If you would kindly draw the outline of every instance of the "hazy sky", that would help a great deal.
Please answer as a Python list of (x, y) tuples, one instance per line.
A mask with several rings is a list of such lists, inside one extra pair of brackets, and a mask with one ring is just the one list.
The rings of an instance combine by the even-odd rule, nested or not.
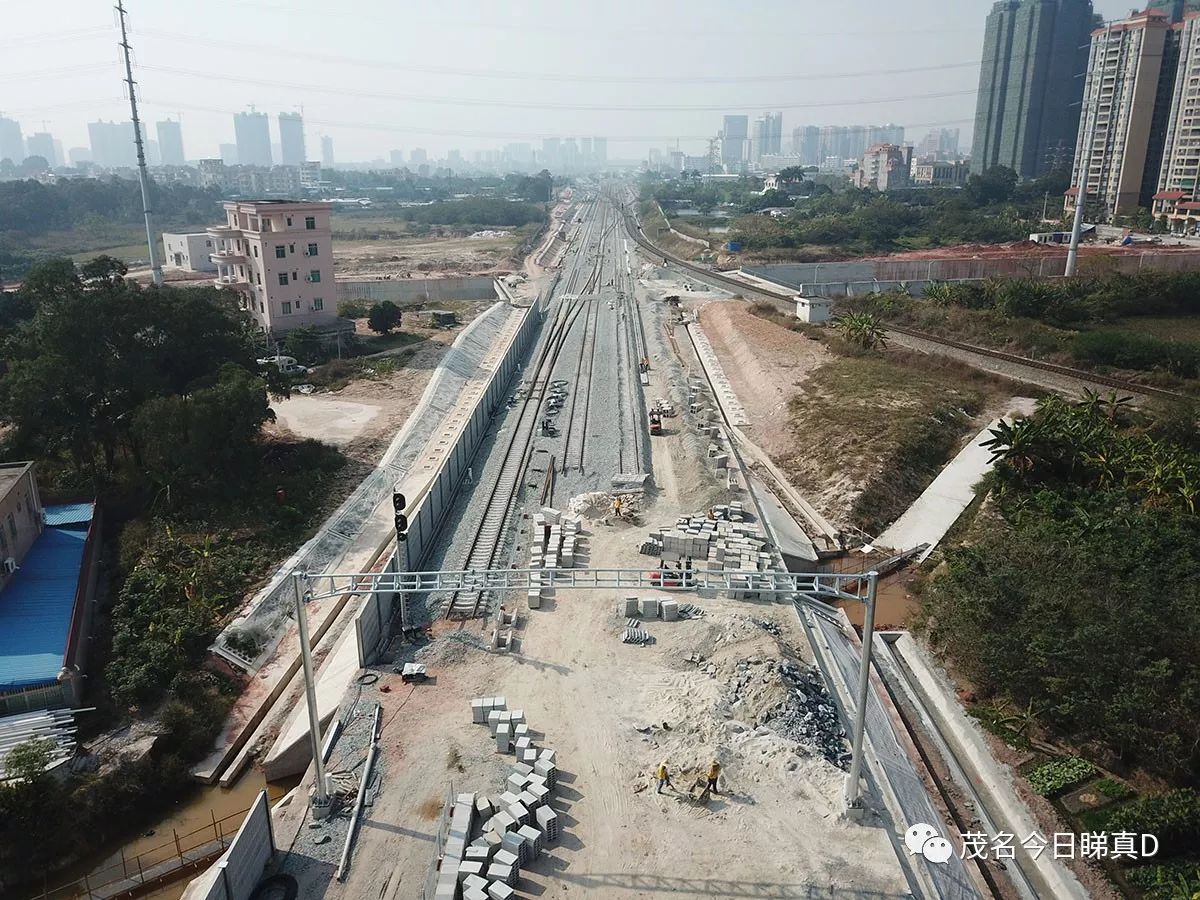
[[(465, 153), (524, 140), (539, 146), (542, 136), (607, 135), (610, 158), (642, 157), (650, 146), (674, 146), (697, 154), (720, 127), (721, 114), (782, 110), (785, 146), (797, 124), (904, 124), (915, 141), (931, 126), (961, 127), (965, 148), (973, 117), (983, 25), (992, 0), (860, 0), (856, 4), (833, 0), (603, 0), (512, 0), (508, 2), (381, 0), (126, 0), (145, 120), (181, 114), (187, 157), (216, 156), (218, 143), (233, 142), (232, 114), (253, 105), (272, 114), (304, 107), (309, 158), (319, 158), (319, 135), (332, 135), (339, 160), (365, 160), (421, 146), (437, 157), (456, 147)], [(113, 9), (107, 0), (0, 0), (6, 50), (0, 56), (0, 113), (21, 121), (26, 136), (45, 125), (68, 148), (87, 145), (86, 122), (98, 118), (127, 120)], [(1097, 11), (1110, 18), (1129, 13), (1130, 0), (1096, 0)]]

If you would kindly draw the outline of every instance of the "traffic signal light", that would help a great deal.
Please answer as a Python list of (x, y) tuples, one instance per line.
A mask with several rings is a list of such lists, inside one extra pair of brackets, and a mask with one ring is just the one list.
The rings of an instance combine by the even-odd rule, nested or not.
[(403, 493), (394, 490), (393, 495), (394, 521), (397, 539), (400, 544), (407, 540), (407, 531), (409, 524), (408, 520), (404, 512), (406, 505), (406, 499)]

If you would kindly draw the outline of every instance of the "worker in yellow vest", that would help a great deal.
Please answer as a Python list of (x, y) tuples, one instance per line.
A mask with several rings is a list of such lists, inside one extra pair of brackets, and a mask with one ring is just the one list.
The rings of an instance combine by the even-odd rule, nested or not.
[(721, 771), (721, 765), (717, 760), (713, 760), (709, 768), (707, 775), (707, 789), (713, 793), (719, 793), (717, 789), (717, 784)]
[(658, 766), (655, 773), (657, 781), (657, 793), (661, 794), (664, 784), (674, 790), (674, 786), (671, 782), (667, 765), (666, 760), (663, 760)]

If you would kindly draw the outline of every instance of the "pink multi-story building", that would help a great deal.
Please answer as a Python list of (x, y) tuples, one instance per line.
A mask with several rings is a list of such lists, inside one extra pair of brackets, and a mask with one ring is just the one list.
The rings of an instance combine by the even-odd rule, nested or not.
[(323, 202), (259, 200), (225, 202), (226, 224), (206, 229), (215, 242), (211, 260), (218, 266), (217, 284), (243, 292), (243, 304), (263, 332), (276, 335), (304, 325), (330, 329), (337, 325), (331, 230), (331, 204)]

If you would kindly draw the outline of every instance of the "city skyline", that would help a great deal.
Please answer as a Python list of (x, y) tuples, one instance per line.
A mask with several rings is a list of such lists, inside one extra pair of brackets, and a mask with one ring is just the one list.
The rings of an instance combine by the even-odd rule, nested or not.
[[(393, 148), (423, 146), (435, 158), (456, 147), (465, 154), (553, 136), (607, 134), (610, 159), (641, 158), (648, 147), (678, 141), (687, 153), (702, 153), (723, 113), (757, 117), (767, 110), (783, 112), (783, 133), (812, 121), (841, 126), (866, 121), (904, 121), (915, 141), (929, 128), (959, 127), (969, 145), (987, 0), (973, 0), (949, 6), (918, 0), (910, 21), (929, 15), (927, 28), (849, 28), (835, 9), (816, 9), (799, 17), (788, 3), (766, 0), (762, 13), (778, 26), (757, 36), (756, 53), (721, 58), (717, 71), (704, 60), (739, 35), (737, 24), (722, 23), (724, 7), (702, 0), (684, 24), (665, 8), (620, 2), (640, 22), (636, 28), (575, 28), (580, 13), (550, 3), (530, 2), (526, 20), (548, 23), (520, 30), (504, 20), (464, 20), (451, 9), (426, 9), (404, 30), (376, 27), (393, 21), (387, 6), (372, 0), (337, 18), (297, 16), (298, 38), (289, 45), (271, 39), (274, 5), (254, 2), (239, 7), (239, 34), (254, 35), (258, 43), (232, 39), (220, 16), (195, 19), (183, 35), (168, 7), (134, 6), (130, 11), (143, 116), (149, 122), (182, 118), (188, 158), (215, 158), (219, 144), (234, 142), (231, 117), (251, 104), (273, 115), (303, 106), (309, 143), (326, 134), (336, 139), (345, 162), (386, 159)], [(86, 146), (86, 122), (128, 116), (111, 47), (115, 39), (108, 8), (75, 0), (64, 0), (64, 14), (80, 27), (61, 43), (79, 63), (63, 70), (46, 64), (46, 20), (34, 10), (15, 8), (5, 15), (13, 48), (0, 63), (0, 79), (22, 76), (21, 95), (8, 100), (0, 114), (22, 122), (25, 133), (50, 132), (67, 148)], [(701, 52), (630, 68), (629, 57), (652, 49), (664, 34), (676, 35)], [(274, 64), (294, 54), (296, 42), (313, 49), (296, 75), (272, 75)], [(1109, 18), (1127, 14), (1126, 4), (1103, 0), (1095, 8)], [(581, 32), (583, 38), (570, 48), (547, 36)], [(261, 52), (266, 67), (247, 66), (247, 46)], [(454, 34), (455, 54), (446, 58), (440, 36)], [(633, 53), (612, 54), (613, 40), (621, 35)], [(848, 52), (861, 62), (853, 70), (844, 68)]]

